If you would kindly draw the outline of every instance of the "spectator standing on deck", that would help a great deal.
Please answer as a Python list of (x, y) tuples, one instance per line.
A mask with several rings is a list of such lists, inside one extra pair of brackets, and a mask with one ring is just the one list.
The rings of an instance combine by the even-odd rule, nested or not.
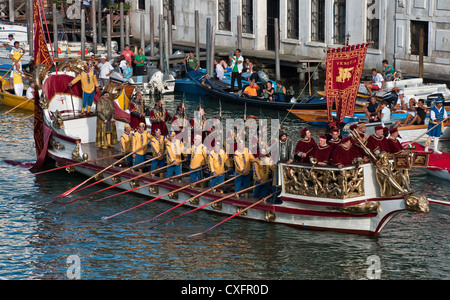
[(237, 79), (238, 85), (238, 90), (242, 90), (242, 76), (241, 76), (243, 68), (244, 57), (241, 56), (241, 51), (240, 49), (236, 49), (235, 54), (233, 57), (229, 57), (232, 62), (231, 67), (232, 71), (231, 80), (231, 91), (234, 92), (234, 84)]

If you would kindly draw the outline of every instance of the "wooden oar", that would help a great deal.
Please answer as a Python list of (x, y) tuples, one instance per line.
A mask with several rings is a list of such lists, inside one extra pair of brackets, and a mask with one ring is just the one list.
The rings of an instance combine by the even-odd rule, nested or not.
[(206, 230), (200, 233), (194, 234), (189, 236), (192, 237), (202, 235), (207, 232), (208, 232), (213, 229), (227, 221), (241, 214), (251, 208), (268, 199), (272, 197), (278, 193), (278, 191), (276, 191), (276, 192), (248, 206), (244, 209), (240, 211), (239, 211), (233, 215), (222, 221)]
[[(163, 170), (169, 166), (164, 166), (164, 167), (151, 171), (144, 173), (126, 180), (107, 187), (98, 191), (92, 193), (81, 197), (77, 199), (75, 199), (64, 204), (63, 206), (69, 204), (86, 198), (102, 192), (115, 187), (122, 184), (132, 181), (155, 172), (159, 172)], [(97, 200), (98, 201), (100, 201), (104, 199), (118, 195), (119, 194), (117, 194)], [(118, 174), (114, 174), (115, 177)]]
[(22, 102), (18, 105), (6, 112), (0, 115), (2, 116), (6, 115), (16, 109), (23, 105), (24, 105), (28, 103), (33, 100), (35, 99), (32, 98), (27, 100), (23, 102)]
[(122, 159), (118, 160), (112, 164), (111, 164), (102, 170), (98, 172), (81, 183), (65, 192), (56, 197), (54, 198), (56, 198), (53, 202), (59, 200), (57, 199), (63, 198), (67, 196), (73, 192), (75, 190), (89, 181), (95, 177), (99, 174), (107, 170), (112, 167), (116, 164), (122, 161), (130, 156), (134, 154), (138, 151), (144, 148), (147, 145), (143, 145), (143, 146), (125, 156)]
[(189, 200), (184, 201), (170, 209), (165, 211), (154, 217), (149, 220), (145, 221), (141, 221), (140, 223), (145, 223), (150, 222), (155, 219), (171, 211), (176, 208), (181, 206), (195, 198), (199, 197), (204, 194), (211, 191), (211, 190), (227, 183), (243, 175), (241, 174), (242, 175), (235, 176), (226, 181), (208, 189), (197, 195), (188, 199)]
[[(209, 180), (214, 176), (210, 176), (212, 177), (205, 178), (201, 180), (194, 182), (175, 190), (173, 190), (165, 194), (159, 196), (155, 198), (149, 200), (145, 202), (133, 207), (123, 211), (115, 214), (111, 216), (102, 218), (102, 220), (108, 220), (115, 217), (120, 215), (126, 212), (130, 211), (134, 209), (150, 203), (160, 199), (172, 193), (174, 193), (182, 190), (188, 188), (192, 184), (196, 183), (194, 184), (200, 183), (207, 180)], [(173, 177), (180, 176), (181, 175), (177, 175)], [(137, 222), (140, 223), (142, 222)]]
[(444, 125), (442, 124), (447, 121), (449, 118), (450, 120), (450, 116), (449, 116), (438, 124), (437, 124), (430, 129), (426, 132), (421, 135), (417, 138), (411, 142), (404, 146), (404, 149), (411, 146), (414, 143), (434, 129), (440, 125)]
[(47, 170), (40, 172), (36, 173), (32, 173), (24, 176), (18, 177), (20, 178), (24, 178), (28, 177), (42, 174), (55, 171), (58, 170), (76, 166), (84, 164), (98, 161), (106, 159), (112, 158), (123, 155), (121, 154), (116, 154), (114, 155), (108, 156), (91, 160), (80, 162), (72, 164), (59, 167), (53, 169)]
[[(100, 202), (100, 201), (104, 200), (117, 196), (127, 193), (143, 188), (157, 184), (163, 182), (185, 176), (190, 174), (193, 171), (189, 172), (162, 179), (159, 180), (155, 182), (145, 184), (145, 185), (133, 188), (129, 190), (126, 190), (116, 194), (112, 195), (99, 199), (96, 200), (96, 202)], [(163, 170), (172, 166), (174, 165), (172, 164), (171, 164), (150, 172), (151, 173), (155, 172), (159, 172)]]
[[(208, 203), (192, 210), (184, 213), (175, 217), (171, 218), (167, 220), (157, 224), (149, 228), (150, 229), (166, 223), (193, 212), (203, 208), (205, 207), (230, 198), (239, 194), (250, 190), (255, 188), (256, 187), (273, 181), (269, 180), (258, 184), (242, 190), (235, 193), (232, 193), (224, 197)], [(146, 222), (149, 222), (165, 213), (163, 213), (159, 215)], [(180, 206), (180, 204), (175, 207), (169, 210), (169, 211), (179, 206)], [(185, 203), (180, 203), (183, 204)]]
[(154, 160), (158, 158), (159, 157), (156, 157), (143, 162), (139, 164), (128, 168), (121, 171), (117, 173), (115, 173), (107, 177), (97, 181), (77, 190), (72, 193), (73, 194), (77, 193), (85, 189), (93, 186), (104, 181), (113, 177), (121, 174), (131, 170), (138, 167), (149, 163)]

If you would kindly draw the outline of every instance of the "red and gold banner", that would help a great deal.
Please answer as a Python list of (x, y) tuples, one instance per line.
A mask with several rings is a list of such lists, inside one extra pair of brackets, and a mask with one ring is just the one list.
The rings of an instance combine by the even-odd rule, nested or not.
[[(43, 111), (39, 104), (40, 100), (39, 94), (37, 91), (34, 96), (34, 137), (37, 160), (32, 169), (35, 170), (42, 168), (47, 160), (47, 148), (51, 132), (47, 127), (44, 127)], [(51, 67), (53, 63), (48, 50), (43, 31), (39, 7), (39, 0), (35, 0), (34, 3), (34, 62), (35, 66), (42, 64)]]
[(326, 83), (325, 87), (326, 93), (328, 118), (328, 122), (333, 122), (332, 109), (335, 102), (337, 117), (337, 123), (342, 123), (344, 116), (353, 116), (355, 107), (356, 98), (359, 87), (368, 46), (370, 43), (350, 46), (328, 50), (327, 56), (326, 79)]
[(46, 65), (51, 67), (53, 63), (50, 55), (48, 49), (43, 30), (41, 18), (40, 13), (39, 0), (35, 0), (34, 3), (34, 62), (35, 66), (42, 64)]

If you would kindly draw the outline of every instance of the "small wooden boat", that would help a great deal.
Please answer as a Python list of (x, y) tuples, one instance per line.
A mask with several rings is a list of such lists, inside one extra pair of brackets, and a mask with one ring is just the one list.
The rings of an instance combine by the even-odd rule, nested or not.
[(194, 70), (188, 70), (188, 75), (192, 82), (209, 94), (211, 96), (232, 104), (244, 105), (245, 104), (253, 106), (277, 110), (299, 109), (308, 110), (326, 109), (326, 100), (322, 97), (309, 97), (297, 102), (289, 102), (269, 101), (269, 100), (257, 97), (248, 97), (242, 96), (242, 91), (236, 92), (230, 92), (231, 86), (228, 84), (217, 79), (210, 78), (204, 79), (205, 74)]
[[(24, 96), (18, 96), (14, 94), (14, 90), (7, 90), (5, 91), (0, 91), (0, 103), (10, 107), (15, 107), (19, 106), (18, 109), (28, 110), (29, 111), (33, 111), (34, 109), (34, 100), (28, 101), (27, 102), (28, 99)], [(26, 93), (26, 90), (24, 90), (24, 93)], [(23, 105), (20, 104), (23, 103)]]
[[(313, 125), (323, 127), (328, 125), (328, 119), (326, 110), (299, 110), (293, 109), (288, 111), (306, 122)], [(366, 121), (367, 119), (365, 115), (361, 109), (355, 109), (355, 112), (353, 116), (345, 116), (341, 124), (347, 124), (362, 121)], [(406, 118), (406, 112), (402, 111), (398, 111), (390, 115), (392, 120), (398, 120)], [(336, 123), (336, 112), (332, 112), (333, 118)]]

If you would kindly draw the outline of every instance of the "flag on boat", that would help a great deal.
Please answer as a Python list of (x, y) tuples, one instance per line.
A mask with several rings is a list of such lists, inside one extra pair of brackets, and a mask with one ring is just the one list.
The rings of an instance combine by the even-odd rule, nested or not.
[(332, 110), (334, 102), (336, 110), (337, 123), (341, 123), (345, 116), (353, 116), (354, 112), (357, 93), (360, 85), (360, 81), (364, 65), (367, 49), (370, 43), (347, 46), (341, 48), (331, 49), (327, 51), (326, 76), (326, 83), (325, 88), (326, 92), (328, 119), (329, 123), (333, 122)]
[[(51, 131), (44, 127), (43, 111), (40, 105), (40, 99), (39, 94), (37, 91), (34, 96), (34, 136), (37, 159), (32, 169), (35, 170), (42, 168), (45, 163), (47, 156), (47, 149)], [(52, 66), (53, 62), (48, 51), (47, 44), (44, 36), (41, 19), (40, 12), (39, 0), (35, 0), (34, 3), (34, 62), (35, 66), (41, 65), (45, 65), (50, 68)]]
[(34, 0), (34, 33), (35, 31), (34, 38), (34, 62), (35, 66), (42, 64), (46, 65), (50, 68), (52, 66), (53, 62), (48, 49), (43, 30), (40, 12), (39, 0)]

